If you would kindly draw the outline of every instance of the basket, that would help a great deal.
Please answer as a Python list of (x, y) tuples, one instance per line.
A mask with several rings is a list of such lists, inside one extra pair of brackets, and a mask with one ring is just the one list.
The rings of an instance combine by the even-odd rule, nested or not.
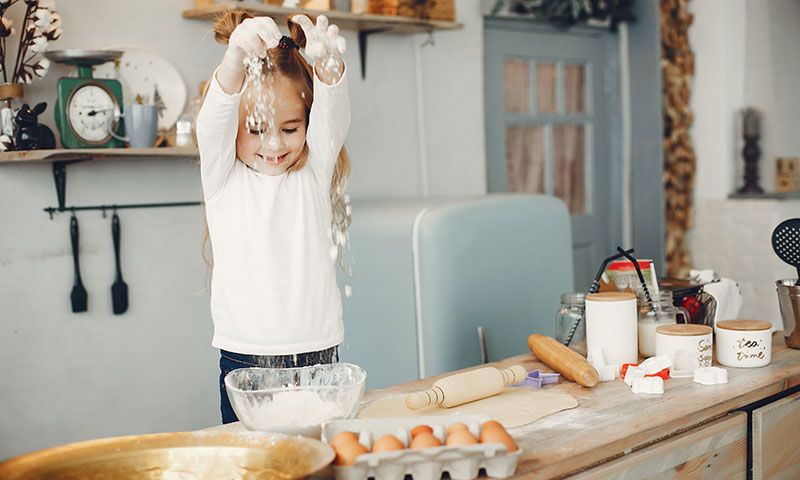
[(454, 0), (369, 0), (369, 4), (368, 9), (370, 14), (412, 17), (424, 20), (432, 20), (455, 21), (455, 7)]
[(686, 279), (682, 279), (666, 277), (658, 280), (660, 288), (673, 291), (673, 304), (677, 307), (681, 307), (686, 308), (690, 315), (691, 323), (706, 325), (714, 327), (714, 319), (717, 305), (715, 299), (709, 294), (703, 290), (704, 285)]

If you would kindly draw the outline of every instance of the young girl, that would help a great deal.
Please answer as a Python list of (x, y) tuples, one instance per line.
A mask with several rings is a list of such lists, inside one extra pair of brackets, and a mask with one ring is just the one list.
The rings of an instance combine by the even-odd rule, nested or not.
[[(349, 226), (349, 213), (342, 194), (350, 171), (343, 145), (351, 118), (342, 54), (345, 46), (337, 28), (320, 15), (314, 25), (308, 17), (299, 14), (287, 21), (292, 37), (282, 36), (273, 19), (266, 17), (251, 18), (245, 12), (231, 12), (214, 25), (216, 40), (229, 46), (213, 77), (197, 120), (197, 131), (207, 223), (213, 254), (211, 290), (211, 312), (215, 330), (212, 345), (220, 350), (220, 388), (222, 423), (237, 421), (224, 386), (224, 377), (233, 369), (253, 366), (290, 367), (337, 362), (337, 347), (343, 340), (341, 300), (335, 273), (337, 245), (334, 238)], [(248, 85), (246, 61), (258, 57), (265, 77), (274, 81)], [(252, 100), (268, 98), (275, 112), (263, 109)], [(302, 47), (314, 63), (313, 71), (299, 51)]]

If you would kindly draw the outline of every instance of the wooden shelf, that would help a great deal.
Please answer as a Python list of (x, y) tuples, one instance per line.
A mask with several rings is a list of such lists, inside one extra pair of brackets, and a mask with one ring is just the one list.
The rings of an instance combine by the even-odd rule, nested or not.
[(189, 158), (198, 157), (198, 150), (193, 147), (169, 147), (165, 148), (108, 148), (86, 149), (65, 149), (20, 151), (4, 152), (0, 153), (0, 164), (20, 164), (65, 161), (86, 159), (97, 160), (105, 160), (139, 158), (151, 157), (163, 158)]
[(255, 16), (272, 16), (280, 26), (285, 25), (286, 18), (291, 15), (299, 13), (307, 13), (311, 15), (326, 15), (331, 22), (343, 29), (360, 31), (377, 30), (386, 30), (399, 33), (422, 33), (434, 30), (455, 30), (463, 28), (463, 25), (457, 22), (430, 20), (422, 20), (410, 17), (364, 14), (355, 14), (347, 12), (334, 10), (324, 11), (288, 8), (267, 4), (262, 4), (250, 2), (223, 2), (199, 9), (188, 9), (183, 12), (183, 17), (188, 19), (213, 20), (225, 12), (236, 9), (244, 10)]
[(759, 194), (733, 193), (729, 195), (728, 199), (741, 200), (793, 200), (800, 199), (800, 192), (792, 191), (794, 192), (767, 192)]

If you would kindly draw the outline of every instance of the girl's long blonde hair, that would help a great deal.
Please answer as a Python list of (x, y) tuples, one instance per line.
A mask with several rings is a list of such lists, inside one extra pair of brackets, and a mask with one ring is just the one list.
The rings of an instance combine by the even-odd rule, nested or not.
[[(306, 114), (306, 126), (308, 127), (309, 115), (313, 101), (313, 69), (296, 48), (271, 48), (267, 53), (278, 74), (282, 75), (292, 82), (301, 94)], [(351, 218), (345, 197), (345, 193), (351, 170), (348, 154), (343, 146), (339, 153), (331, 181), (330, 196), (332, 211), (331, 235), (336, 235), (337, 231), (345, 233), (350, 226)], [(253, 16), (243, 10), (233, 10), (222, 15), (211, 28), (218, 43), (227, 44), (231, 35), (236, 27), (245, 20)], [(287, 23), (291, 38), (299, 48), (305, 48), (306, 39), (302, 28), (291, 21), (289, 15)], [(213, 265), (213, 245), (209, 251), (210, 246), (207, 222), (203, 243), (203, 257), (210, 269)], [(295, 172), (304, 167), (307, 162), (308, 150), (306, 144), (299, 160), (288, 169), (288, 173)], [(338, 264), (343, 267), (343, 249), (339, 247)]]

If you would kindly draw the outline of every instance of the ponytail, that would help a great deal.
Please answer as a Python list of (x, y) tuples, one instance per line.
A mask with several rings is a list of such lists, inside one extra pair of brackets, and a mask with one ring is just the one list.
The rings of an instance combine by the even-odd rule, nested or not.
[(228, 44), (230, 37), (237, 26), (247, 19), (252, 18), (252, 15), (242, 10), (236, 10), (228, 11), (217, 18), (212, 28), (216, 41), (221, 44)]

